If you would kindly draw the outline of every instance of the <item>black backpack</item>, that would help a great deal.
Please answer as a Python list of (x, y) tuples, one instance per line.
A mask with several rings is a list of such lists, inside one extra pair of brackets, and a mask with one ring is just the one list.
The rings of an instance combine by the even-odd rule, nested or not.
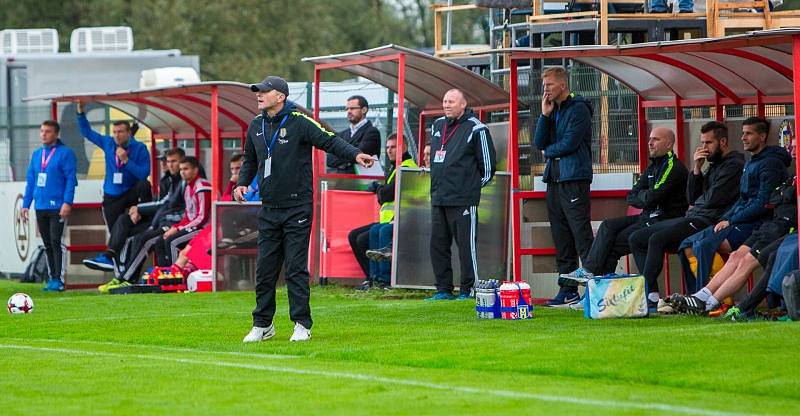
[(21, 282), (26, 283), (41, 283), (48, 280), (49, 276), (47, 261), (44, 246), (40, 245), (34, 252), (22, 275)]
[(791, 319), (795, 321), (800, 321), (800, 271), (795, 271), (791, 272), (785, 276), (782, 282), (782, 286), (784, 301)]

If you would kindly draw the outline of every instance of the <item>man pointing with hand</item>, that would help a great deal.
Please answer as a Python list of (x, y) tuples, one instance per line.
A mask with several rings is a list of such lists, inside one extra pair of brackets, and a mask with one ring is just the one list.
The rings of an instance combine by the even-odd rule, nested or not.
[(365, 167), (371, 167), (373, 159), (323, 127), (298, 109), (288, 99), (289, 91), (287, 82), (278, 76), (269, 76), (260, 83), (250, 86), (255, 93), (260, 113), (251, 122), (248, 129), (244, 152), (245, 157), (233, 195), (237, 201), (242, 201), (248, 186), (257, 174), (262, 205), (258, 221), (259, 226), (258, 253), (256, 273), (256, 307), (253, 312), (253, 327), (242, 342), (256, 342), (268, 339), (275, 335), (273, 320), (276, 306), (275, 287), (284, 259), (286, 263), (286, 274), (291, 320), (296, 323), (290, 341), (306, 341), (310, 339), (312, 322), (309, 301), (310, 293), (307, 263), (313, 208), (312, 165), (312, 145), (345, 160), (351, 160)]

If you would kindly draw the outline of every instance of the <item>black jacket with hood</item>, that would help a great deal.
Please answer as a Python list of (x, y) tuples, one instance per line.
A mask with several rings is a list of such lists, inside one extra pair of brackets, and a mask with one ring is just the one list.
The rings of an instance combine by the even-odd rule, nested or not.
[(686, 213), (686, 217), (706, 219), (709, 223), (715, 223), (723, 213), (729, 209), (739, 196), (739, 185), (745, 161), (743, 154), (737, 151), (731, 151), (716, 163), (711, 163), (708, 169), (704, 174), (696, 175), (691, 171), (688, 176), (687, 191), (687, 199), (692, 205)]
[[(312, 146), (319, 148), (340, 158), (354, 161), (360, 151), (322, 126), (304, 113), (296, 109), (292, 101), (286, 101), (283, 108), (272, 118), (265, 111), (256, 116), (250, 123), (247, 133), (244, 155), (244, 161), (239, 174), (238, 186), (248, 186), (257, 174), (259, 178), (259, 193), (264, 207), (285, 208), (313, 203), (312, 168)], [(268, 152), (267, 143), (271, 141), (275, 137), (272, 148), (271, 175), (264, 179), (264, 165)]]
[(779, 146), (766, 146), (762, 151), (752, 157), (745, 165), (740, 182), (740, 191), (739, 198), (733, 206), (719, 218), (733, 223), (743, 223), (754, 222), (762, 219), (770, 214), (770, 210), (767, 206), (773, 191), (786, 179), (787, 173), (786, 168), (791, 164), (791, 157), (785, 149)]

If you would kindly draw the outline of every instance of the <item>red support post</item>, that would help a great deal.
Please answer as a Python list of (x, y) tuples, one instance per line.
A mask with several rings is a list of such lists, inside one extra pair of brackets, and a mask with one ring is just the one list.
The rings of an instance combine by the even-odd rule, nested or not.
[(154, 195), (160, 191), (159, 187), (161, 181), (157, 180), (161, 177), (157, 172), (158, 167), (157, 156), (157, 151), (156, 140), (154, 135), (151, 130), (150, 139), (150, 146), (151, 180), (151, 190)]
[(643, 99), (639, 94), (637, 97), (637, 112), (638, 134), (639, 165), (640, 170), (639, 173), (643, 173), (646, 169), (648, 162), (647, 139), (648, 135), (647, 128), (647, 123), (645, 107), (643, 105)]
[[(319, 186), (318, 182), (320, 173), (324, 172), (324, 169), (320, 169), (322, 158), (318, 149), (314, 148), (312, 151), (312, 175), (314, 210), (315, 211), (321, 198)], [(319, 225), (317, 218), (318, 213), (313, 211), (311, 230), (309, 243), (308, 268), (310, 276), (314, 276), (316, 263), (320, 250), (314, 249), (317, 237), (317, 229)], [(319, 121), (320, 105), (321, 68), (316, 64), (314, 70), (313, 91), (313, 113), (314, 119)]]
[(175, 130), (172, 131), (171, 142), (171, 147), (174, 148), (178, 147), (178, 143), (177, 134)]
[(519, 167), (518, 118), (518, 62), (512, 57), (509, 63), (510, 70), (509, 79), (510, 100), (509, 105), (509, 120), (508, 157), (512, 180), (510, 192), (511, 196), (512, 252), (513, 270), (512, 281), (517, 281), (522, 279), (521, 257), (521, 214), (520, 209), (521, 199), (516, 196), (520, 186), (519, 175)]
[(762, 118), (765, 117), (765, 105), (763, 101), (763, 94), (759, 91), (758, 90), (756, 97), (756, 105), (757, 115)]
[(715, 100), (714, 104), (715, 110), (715, 115), (716, 121), (721, 122), (723, 122), (724, 119), (723, 114), (723, 107), (721, 103), (721, 97), (719, 93), (715, 93)]
[[(210, 132), (212, 159), (212, 201), (216, 201), (219, 197), (219, 193), (222, 188), (221, 184), (222, 174), (222, 154), (223, 150), (219, 132), (219, 95), (218, 86), (212, 86), (211, 95), (211, 121)], [(195, 146), (200, 145), (196, 135)], [(197, 152), (200, 147), (196, 147)]]
[[(800, 35), (792, 35), (793, 79), (793, 102), (796, 115), (799, 108), (800, 110), (800, 83), (796, 80), (800, 80)], [(796, 175), (800, 175), (800, 164), (796, 164)], [(797, 117), (795, 117), (795, 131), (796, 133), (797, 121)], [(800, 187), (798, 187), (798, 199), (800, 199)], [(800, 211), (800, 206), (797, 207)]]
[(51, 120), (56, 121), (58, 121), (58, 103), (55, 101), (51, 101)]
[(677, 145), (677, 153), (679, 160), (685, 156), (685, 135), (684, 122), (683, 107), (679, 99), (676, 96), (675, 105), (675, 116), (676, 124), (675, 129)]
[(195, 129), (193, 144), (195, 153), (194, 156), (199, 160), (197, 161), (201, 161), (200, 157), (200, 137), (199, 132)]
[(518, 79), (517, 60), (510, 58), (510, 92), (509, 115), (509, 122), (508, 157), (512, 181), (511, 187), (512, 191), (519, 189), (519, 162), (518, 153), (519, 149), (518, 138)]
[[(406, 54), (400, 53), (398, 59), (398, 80), (397, 89), (398, 93), (397, 122), (397, 149), (403, 149), (404, 139), (404, 112), (405, 88)], [(400, 169), (402, 161), (402, 154), (400, 157), (396, 157), (396, 170)], [(399, 190), (395, 189), (395, 195), (399, 195)], [(399, 181), (395, 181), (395, 185), (399, 185)], [(392, 103), (388, 103), (390, 106)]]

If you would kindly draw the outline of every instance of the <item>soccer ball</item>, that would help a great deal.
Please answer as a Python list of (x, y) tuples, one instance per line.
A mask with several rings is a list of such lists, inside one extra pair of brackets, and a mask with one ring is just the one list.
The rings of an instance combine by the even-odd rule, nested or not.
[(25, 314), (30, 313), (34, 310), (34, 305), (32, 299), (27, 294), (21, 293), (16, 293), (10, 297), (8, 301), (7, 306), (9, 313), (14, 314)]

